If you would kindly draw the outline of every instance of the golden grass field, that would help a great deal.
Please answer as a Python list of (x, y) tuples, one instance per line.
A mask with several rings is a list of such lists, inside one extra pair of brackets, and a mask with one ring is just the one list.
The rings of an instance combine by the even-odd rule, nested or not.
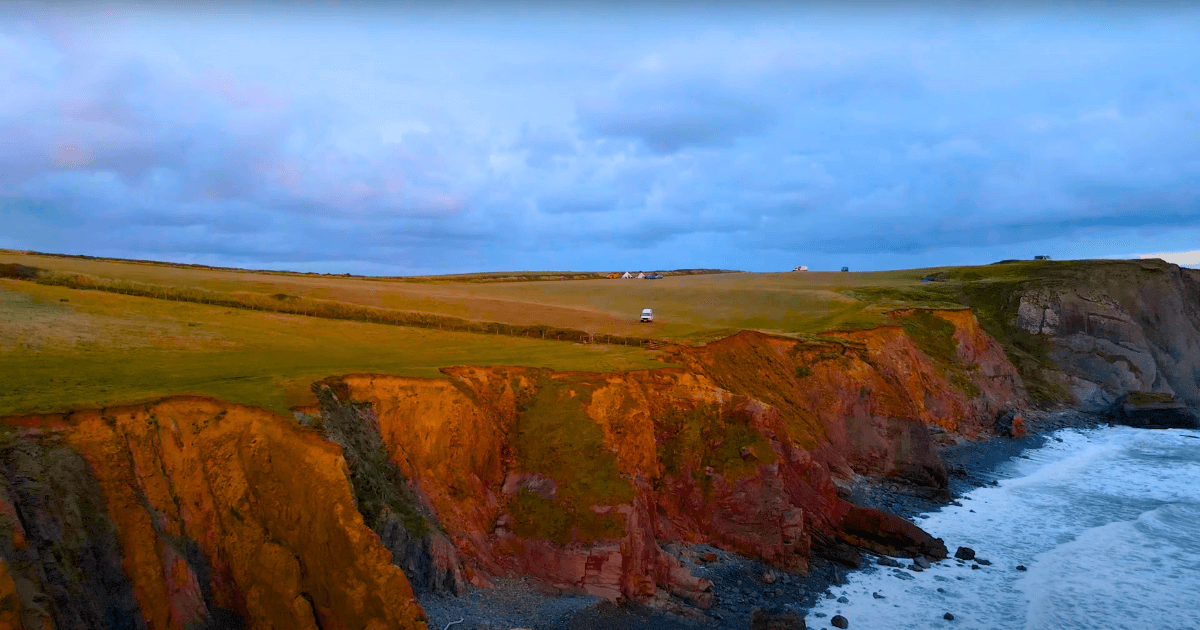
[[(526, 331), (519, 336), (462, 332), (295, 315), (55, 286), (29, 280), (0, 279), (0, 416), (140, 400), (175, 393), (205, 394), (280, 411), (309, 401), (308, 384), (326, 376), (365, 371), (438, 377), (438, 368), (453, 365), (519, 365), (583, 371), (611, 371), (662, 367), (654, 352), (641, 347), (542, 340)], [(270, 309), (273, 296), (292, 296), (309, 305), (352, 304), (390, 312), (415, 312), (523, 326), (541, 325), (690, 344), (707, 342), (746, 329), (789, 335), (878, 326), (887, 310), (912, 306), (961, 307), (970, 291), (972, 307), (985, 307), (989, 284), (1074, 268), (1070, 263), (1021, 262), (1001, 265), (874, 272), (729, 273), (669, 276), (659, 280), (602, 279), (473, 283), (470, 276), (422, 278), (417, 281), (189, 267), (168, 264), (41, 255), (0, 250), (0, 265), (15, 263), (59, 274), (79, 274), (103, 283), (202, 290)], [(921, 277), (948, 270), (950, 281), (924, 284)], [(655, 324), (637, 323), (642, 307), (655, 309)]]
[(517, 337), (431, 330), (250, 311), (40, 285), (19, 280), (0, 280), (0, 416), (143, 400), (176, 393), (204, 394), (286, 413), (287, 407), (311, 402), (308, 386), (323, 377), (356, 372), (376, 372), (433, 377), (441, 376), (437, 368), (456, 365), (521, 365), (583, 371), (612, 371), (661, 367), (653, 352), (633, 347), (534, 340)]
[[(250, 292), (266, 296), (280, 294), (391, 309), (447, 315), (470, 320), (500, 322), (523, 325), (540, 324), (585, 330), (590, 332), (653, 337), (683, 342), (705, 340), (747, 328), (782, 333), (815, 332), (858, 319), (876, 321), (868, 303), (845, 296), (841, 291), (867, 286), (903, 287), (920, 285), (920, 278), (931, 270), (913, 270), (865, 273), (817, 272), (739, 273), (669, 276), (659, 280), (587, 280), (475, 283), (452, 280), (411, 282), (400, 280), (188, 268), (176, 266), (19, 254), (0, 251), (0, 263), (16, 263), (56, 271), (160, 285), (193, 287), (222, 292)], [(638, 314), (646, 307), (655, 309), (656, 321), (652, 326), (638, 323)]]

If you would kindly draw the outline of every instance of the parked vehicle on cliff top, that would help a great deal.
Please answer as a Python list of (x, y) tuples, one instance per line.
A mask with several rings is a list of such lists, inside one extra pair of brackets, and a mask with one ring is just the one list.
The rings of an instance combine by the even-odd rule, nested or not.
[(651, 308), (647, 308), (642, 311), (641, 315), (640, 322), (645, 323), (653, 323), (653, 313)]

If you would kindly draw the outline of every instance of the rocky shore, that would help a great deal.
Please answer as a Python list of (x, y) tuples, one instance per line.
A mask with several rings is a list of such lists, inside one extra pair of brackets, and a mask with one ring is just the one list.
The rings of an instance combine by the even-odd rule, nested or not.
[[(807, 576), (791, 573), (764, 565), (760, 561), (704, 545), (665, 545), (665, 549), (703, 578), (713, 582), (714, 604), (709, 610), (699, 610), (677, 600), (653, 601), (646, 605), (617, 606), (598, 597), (558, 595), (541, 590), (530, 580), (502, 580), (491, 589), (470, 588), (463, 596), (428, 595), (420, 597), (431, 629), (498, 630), (525, 628), (544, 630), (635, 630), (712, 628), (716, 630), (758, 628), (777, 630), (806, 627), (803, 621), (818, 598), (834, 598), (831, 589), (845, 583), (848, 572), (858, 570), (896, 570), (903, 575), (913, 560), (887, 558), (863, 552), (847, 553), (843, 547), (814, 552)], [(843, 490), (844, 498), (858, 505), (884, 510), (909, 519), (952, 503), (975, 488), (995, 483), (997, 468), (1029, 449), (1040, 448), (1054, 431), (1065, 428), (1086, 428), (1108, 423), (1107, 415), (1073, 410), (1049, 412), (1030, 411), (1023, 414), (1027, 435), (1019, 438), (988, 437), (978, 442), (948, 438), (939, 450), (949, 475), (949, 498), (922, 487), (859, 478)], [(823, 627), (833, 620), (810, 618), (807, 627)], [(954, 541), (946, 541), (947, 546), (955, 550)]]

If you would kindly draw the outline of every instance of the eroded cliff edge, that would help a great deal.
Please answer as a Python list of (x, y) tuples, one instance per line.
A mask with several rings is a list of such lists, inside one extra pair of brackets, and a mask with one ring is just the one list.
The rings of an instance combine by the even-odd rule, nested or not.
[(346, 465), (337, 446), (279, 416), (261, 410), (194, 397), (174, 397), (151, 404), (38, 417), (5, 419), (0, 489), (0, 598), (11, 628), (128, 628), (169, 629), (224, 628), (395, 629), (424, 628), (424, 616), (404, 575), (357, 511), (346, 477)]
[(804, 570), (813, 549), (852, 545), (886, 554), (944, 556), (944, 546), (911, 524), (889, 514), (852, 505), (839, 497), (837, 482), (859, 474), (894, 477), (934, 489), (945, 489), (946, 479), (931, 430), (978, 437), (1006, 410), (1021, 409), (1026, 400), (1021, 380), (999, 346), (981, 330), (970, 311), (897, 311), (890, 326), (805, 340), (745, 332), (701, 348), (678, 348), (668, 353), (668, 360), (686, 367), (612, 374), (562, 373), (526, 368), (445, 368), (446, 380), (363, 374), (330, 379), (315, 386), (321, 407), (307, 410), (307, 422), (323, 428), (348, 413), (359, 417), (354, 426), (377, 428), (380, 441), (411, 493), (439, 526), (429, 537), (452, 541), (454, 553), (438, 553), (438, 574), (460, 574), (476, 585), (486, 585), (491, 576), (514, 574), (532, 575), (564, 591), (594, 594), (617, 600), (662, 600), (674, 595), (702, 608), (711, 602), (709, 587), (659, 547), (665, 542), (704, 542), (795, 570)]
[(891, 555), (945, 555), (941, 543), (899, 517), (852, 505), (839, 497), (835, 480), (858, 474), (892, 475), (936, 488), (946, 483), (928, 427), (971, 435), (982, 433), (1001, 409), (1024, 400), (1019, 377), (968, 311), (896, 312), (893, 326), (802, 341), (746, 332), (700, 349), (677, 348), (669, 358), (686, 367), (611, 374), (562, 373), (526, 368), (447, 368), (444, 380), (356, 374), (315, 384), (321, 405), (297, 421), (252, 408), (185, 395), (143, 405), (5, 420), (0, 491), (0, 600), (23, 627), (100, 628), (308, 627), (313, 628), (424, 627), (412, 588), (456, 592), (467, 581), (484, 587), (493, 576), (525, 573), (566, 591), (591, 593), (617, 600), (662, 601), (673, 597), (703, 608), (711, 602), (710, 587), (659, 546), (667, 541), (706, 542), (801, 571), (815, 549), (851, 544)]
[(894, 555), (944, 554), (938, 542), (905, 520), (844, 502), (838, 487), (858, 474), (894, 478), (936, 490), (947, 484), (935, 446), (947, 433), (970, 437), (1020, 427), (1015, 418), (1032, 404), (1102, 406), (1131, 393), (1146, 392), (1198, 404), (1200, 287), (1195, 272), (1144, 260), (1083, 281), (1065, 275), (967, 283), (953, 291), (971, 310), (895, 311), (885, 327), (799, 339), (745, 332), (701, 348), (672, 348), (665, 358), (684, 367), (615, 374), (558, 373), (528, 368), (447, 368), (445, 380), (355, 374), (315, 384), (320, 406), (299, 411), (300, 423), (267, 412), (200, 398), (176, 397), (147, 405), (5, 420), (0, 455), (0, 627), (119, 628), (288, 627), (424, 627), (412, 589), (457, 592), (468, 582), (484, 587), (493, 576), (525, 573), (565, 591), (652, 602), (674, 597), (702, 607), (711, 599), (707, 585), (659, 547), (665, 542), (705, 542), (800, 571), (815, 552), (852, 545)]

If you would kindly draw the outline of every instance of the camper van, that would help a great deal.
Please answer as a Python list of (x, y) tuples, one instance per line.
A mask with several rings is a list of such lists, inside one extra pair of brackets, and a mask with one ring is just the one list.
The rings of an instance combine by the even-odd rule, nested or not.
[(640, 321), (644, 323), (653, 322), (653, 314), (652, 309), (648, 308), (642, 310)]

